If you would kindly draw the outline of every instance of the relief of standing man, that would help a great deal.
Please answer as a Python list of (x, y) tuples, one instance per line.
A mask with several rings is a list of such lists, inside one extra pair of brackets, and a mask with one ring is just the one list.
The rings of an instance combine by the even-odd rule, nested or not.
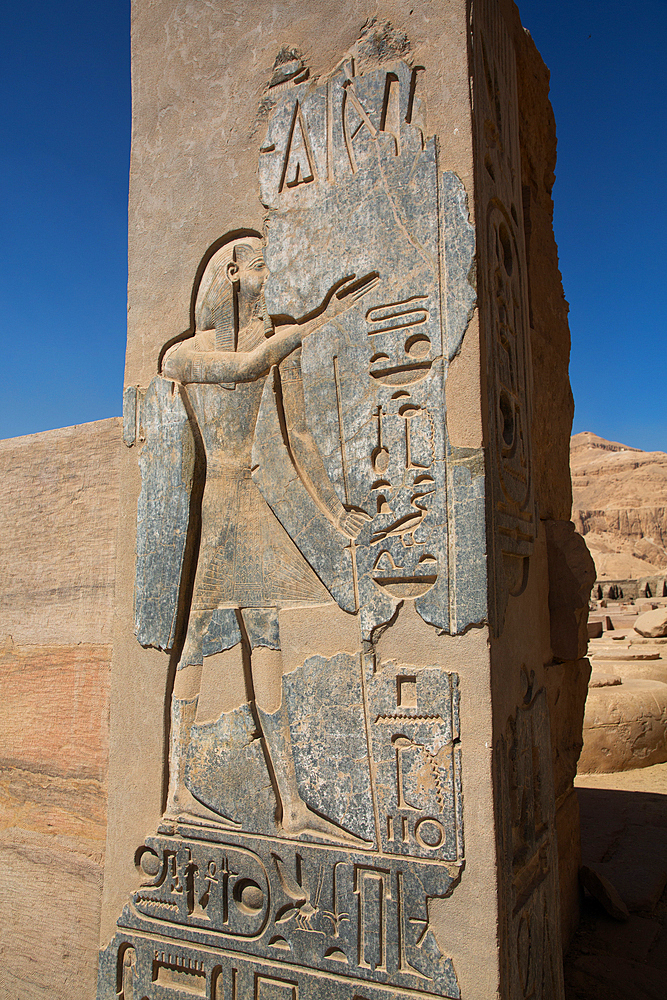
[(195, 334), (169, 348), (163, 357), (162, 376), (179, 384), (202, 441), (207, 463), (201, 514), (201, 540), (187, 630), (172, 692), (168, 798), (165, 816), (171, 819), (194, 817), (200, 821), (236, 821), (234, 816), (221, 817), (197, 800), (186, 786), (186, 756), (200, 698), (204, 637), (216, 610), (234, 610), (242, 638), (241, 654), (235, 661), (244, 678), (220, 677), (220, 683), (242, 686), (250, 704), (278, 805), (276, 822), (283, 835), (346, 841), (358, 839), (306, 805), (298, 791), (286, 705), (281, 697), (282, 660), (278, 626), (279, 608), (331, 604), (332, 597), (276, 517), (253, 480), (251, 457), (259, 410), (268, 375), (277, 368), (283, 434), (290, 457), (309, 495), (340, 534), (354, 540), (369, 516), (341, 504), (306, 420), (301, 368), (301, 345), (308, 335), (345, 312), (377, 284), (377, 275), (347, 276), (336, 283), (315, 312), (275, 328), (266, 310), (263, 291), (268, 276), (262, 239), (250, 236), (228, 241), (208, 260), (195, 301)]

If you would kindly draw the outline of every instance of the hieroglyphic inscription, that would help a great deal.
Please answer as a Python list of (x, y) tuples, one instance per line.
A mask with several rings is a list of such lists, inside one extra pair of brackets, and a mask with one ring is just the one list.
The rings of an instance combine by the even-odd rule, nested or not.
[(456, 861), (463, 857), (462, 808), (458, 708), (458, 677), (435, 667), (417, 668), (411, 665), (387, 663), (368, 680), (368, 697), (373, 716), (372, 737), (382, 847), (388, 852)]
[(118, 949), (116, 984), (118, 994), (122, 1000), (134, 1000), (134, 983), (136, 968), (136, 953), (134, 948), (128, 944), (124, 944)]
[[(451, 960), (442, 954), (429, 925), (428, 898), (449, 896), (460, 878), (460, 866), (345, 850), (331, 846), (288, 842), (181, 826), (174, 835), (150, 838), (141, 865), (153, 872), (158, 857), (158, 869), (135, 894), (119, 922), (118, 938), (104, 954), (104, 961), (116, 965), (121, 982), (130, 952), (136, 992), (152, 997), (152, 982), (214, 996), (213, 988), (227, 998), (220, 977), (231, 985), (233, 969), (239, 984), (252, 967), (271, 982), (287, 983), (308, 1000), (319, 998), (325, 982), (309, 974), (309, 966), (326, 972), (326, 987), (338, 981), (363, 994), (379, 986), (400, 988), (400, 996), (429, 993), (447, 997), (460, 996)], [(233, 968), (220, 966), (220, 955), (228, 955)], [(115, 976), (112, 993), (103, 988), (100, 997), (115, 996)], [(156, 942), (147, 949), (147, 933)], [(373, 997), (386, 996), (380, 989)], [(206, 913), (200, 911), (204, 897)]]
[[(305, 400), (312, 430), (341, 501), (365, 512), (370, 518), (348, 550), (350, 565), (338, 564), (352, 578), (354, 604), (365, 636), (391, 616), (398, 600), (413, 597), (422, 616), (442, 628), (449, 627), (449, 583), (446, 442), (442, 407), (448, 346), (442, 342), (444, 325), (441, 305), (437, 159), (434, 141), (426, 139), (419, 121), (418, 72), (399, 62), (392, 70), (357, 75), (351, 59), (323, 85), (294, 87), (276, 107), (260, 159), (261, 195), (269, 210), (266, 258), (271, 274), (266, 287), (267, 304), (278, 313), (296, 314), (318, 297), (335, 259), (344, 257), (351, 273), (378, 273), (377, 286), (364, 298), (364, 309), (347, 314), (343, 322), (326, 325), (304, 345), (302, 363)], [(291, 173), (292, 125), (298, 117), (312, 155), (311, 180), (289, 187), (280, 180)], [(275, 479), (272, 487), (261, 485), (274, 511), (293, 537), (297, 529), (281, 502)], [(310, 259), (325, 263), (317, 271), (304, 265)], [(315, 554), (313, 566), (325, 575)]]
[(534, 674), (530, 677), (524, 668), (525, 692), (524, 703), (508, 723), (506, 735), (500, 740), (496, 750), (499, 763), (500, 839), (502, 860), (505, 933), (503, 958), (511, 996), (532, 1000), (546, 1000), (562, 996), (563, 987), (560, 936), (560, 911), (556, 863), (554, 797), (552, 776), (550, 732), (545, 688), (534, 691)]
[(499, 9), (489, 0), (475, 6), (473, 25), (475, 80), (476, 180), (485, 221), (485, 239), (480, 242), (480, 294), (482, 328), (488, 362), (488, 414), (492, 455), (488, 473), (493, 500), (494, 546), (494, 567), (490, 588), (491, 612), (496, 630), (501, 631), (508, 595), (521, 593), (527, 582), (528, 562), (537, 532), (531, 468), (531, 379), (528, 302), (514, 49)]
[(298, 983), (292, 980), (287, 980), (271, 976), (255, 973), (255, 979), (254, 1000), (298, 1000)]

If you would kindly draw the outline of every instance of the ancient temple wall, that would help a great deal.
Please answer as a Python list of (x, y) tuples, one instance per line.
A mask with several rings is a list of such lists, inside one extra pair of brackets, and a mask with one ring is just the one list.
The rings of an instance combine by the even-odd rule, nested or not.
[(112, 419), (1, 441), (2, 487), (0, 491), (0, 559), (3, 569), (0, 606), (0, 924), (2, 928), (0, 994), (31, 1000), (94, 996), (106, 828), (109, 690), (115, 571), (115, 548), (118, 508), (118, 460), (121, 444), (119, 418)]

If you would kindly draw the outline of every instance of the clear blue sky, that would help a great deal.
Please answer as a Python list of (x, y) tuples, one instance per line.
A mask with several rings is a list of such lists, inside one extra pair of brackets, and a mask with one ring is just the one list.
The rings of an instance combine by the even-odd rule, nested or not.
[[(4, 4), (0, 19), (4, 44), (0, 70), (3, 145), (0, 166), (5, 208), (1, 216), (0, 307), (6, 374), (0, 399), (0, 439), (120, 414), (125, 334), (127, 192), (130, 136), (129, 3), (123, 0), (95, 4), (87, 0), (25, 0), (20, 4)], [(521, 0), (520, 11), (550, 70), (558, 137), (555, 226), (572, 333), (571, 375), (576, 404), (574, 431), (587, 430), (640, 448), (667, 450), (667, 345), (664, 300), (667, 289), (666, 193), (667, 155), (665, 56), (667, 49), (667, 0)]]

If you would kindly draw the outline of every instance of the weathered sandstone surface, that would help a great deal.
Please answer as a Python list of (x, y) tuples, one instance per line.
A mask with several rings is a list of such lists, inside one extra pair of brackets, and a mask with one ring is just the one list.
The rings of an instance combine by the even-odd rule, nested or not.
[(637, 632), (641, 635), (648, 638), (655, 638), (667, 636), (667, 609), (663, 608), (656, 608), (640, 615), (634, 627)]
[(667, 567), (667, 454), (662, 452), (647, 452), (603, 439), (589, 432), (582, 432), (571, 438), (571, 465), (573, 496), (572, 518), (578, 531), (584, 536), (596, 564), (598, 579), (634, 579), (665, 571)]
[(0, 594), (0, 634), (11, 634), (15, 643), (45, 643), (110, 642), (114, 595), (117, 492), (117, 447), (120, 441), (120, 418), (113, 418), (0, 441), (0, 524), (0, 564), (3, 573)]
[(0, 442), (3, 476), (0, 491), (0, 559), (4, 579), (0, 597), (0, 959), (0, 996), (70, 1000), (93, 997), (106, 825), (110, 632), (114, 596), (118, 453), (120, 445), (120, 420), (114, 418)]

